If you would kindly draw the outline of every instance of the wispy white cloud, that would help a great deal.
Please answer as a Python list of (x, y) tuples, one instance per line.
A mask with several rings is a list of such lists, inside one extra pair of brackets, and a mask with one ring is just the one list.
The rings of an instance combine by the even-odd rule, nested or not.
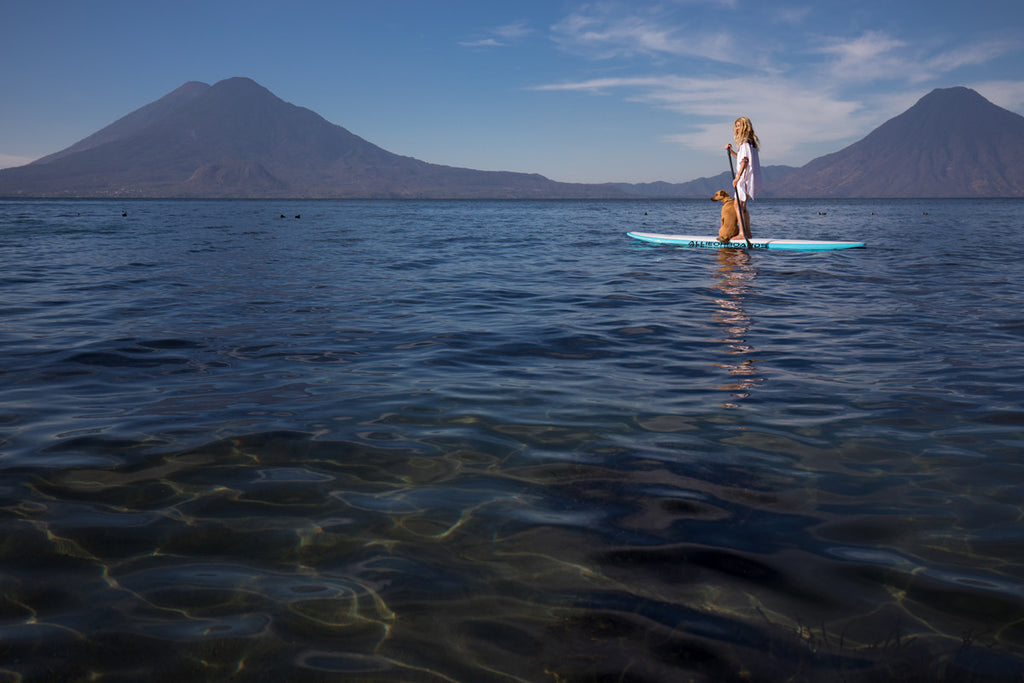
[[(812, 36), (805, 42), (787, 42), (785, 38), (761, 41), (763, 30), (751, 35), (735, 13), (727, 15), (735, 20), (723, 22), (731, 32), (690, 28), (686, 11), (664, 12), (664, 5), (642, 5), (640, 9), (611, 1), (582, 6), (551, 27), (552, 38), (560, 47), (591, 60), (620, 60), (614, 67), (634, 70), (629, 77), (588, 78), (538, 85), (538, 90), (610, 95), (679, 113), (680, 131), (664, 138), (695, 152), (717, 153), (728, 140), (732, 120), (740, 114), (752, 117), (773, 163), (804, 163), (823, 149), (852, 141), (913, 104), (922, 95), (921, 84), (942, 79), (964, 67), (983, 65), (1022, 49), (1018, 40), (1001, 37), (949, 46), (955, 37), (936, 35), (926, 44), (876, 29), (849, 36)], [(813, 7), (795, 6), (774, 13), (770, 21), (796, 27), (808, 21)], [(990, 89), (1012, 105), (1024, 100), (1024, 81), (992, 83)], [(708, 68), (692, 58), (716, 61), (720, 66)], [(636, 71), (639, 56), (650, 60)]]
[(459, 43), (461, 47), (478, 48), (501, 47), (506, 45), (494, 38), (484, 38), (471, 41), (463, 41)]
[(0, 154), (0, 169), (20, 166), (28, 164), (35, 160), (34, 158), (30, 158), (14, 155)]
[(880, 31), (868, 31), (854, 38), (832, 38), (825, 47), (820, 48), (816, 51), (832, 59), (828, 67), (832, 78), (844, 82), (856, 81), (860, 82), (883, 78), (904, 78), (906, 74), (906, 60), (897, 52), (907, 44)]
[(774, 23), (785, 25), (796, 26), (802, 25), (812, 12), (811, 6), (796, 6), (792, 7), (778, 7), (773, 14), (773, 19)]
[(678, 81), (684, 80), (676, 77), (626, 77), (616, 78), (598, 78), (579, 81), (540, 85), (533, 89), (541, 91), (583, 91), (593, 93), (606, 93), (612, 90), (627, 88), (640, 88), (649, 87), (654, 88)]
[(667, 136), (665, 140), (695, 151), (717, 153), (730, 141), (731, 123), (739, 115), (750, 115), (774, 163), (796, 163), (806, 145), (845, 140), (865, 130), (868, 115), (861, 103), (838, 97), (812, 85), (771, 78), (739, 78), (660, 76), (656, 77), (604, 78), (544, 85), (537, 89), (551, 91), (570, 91), (607, 94), (618, 92), (631, 101), (642, 102), (673, 111), (694, 121), (686, 131)]
[(499, 26), (487, 31), (487, 36), (476, 40), (464, 41), (459, 43), (462, 47), (479, 48), (506, 47), (523, 39), (534, 33), (524, 20)]
[(1024, 81), (998, 80), (991, 80), (974, 83), (968, 85), (987, 99), (999, 106), (1019, 114), (1024, 114)]
[(653, 56), (695, 57), (727, 62), (733, 62), (735, 52), (732, 34), (724, 28), (716, 31), (694, 31), (681, 24), (673, 25), (657, 14), (638, 15), (625, 12), (621, 5), (614, 4), (586, 5), (552, 27), (552, 39), (565, 50), (599, 59), (607, 59), (640, 56)]
[(880, 31), (869, 31), (855, 37), (831, 39), (827, 45), (814, 51), (831, 60), (826, 63), (831, 78), (840, 83), (861, 83), (876, 80), (892, 80), (910, 83), (923, 83), (965, 67), (983, 65), (1023, 49), (1019, 40), (1000, 38), (976, 41), (952, 47), (943, 42), (935, 41), (928, 45), (914, 45)]
[(992, 40), (977, 42), (948, 50), (941, 50), (936, 54), (928, 58), (924, 63), (924, 72), (936, 74), (947, 73), (966, 66), (974, 66), (988, 63), (1005, 55), (1012, 54), (1023, 50), (1020, 40), (998, 38)]
[(510, 41), (520, 40), (532, 34), (533, 30), (529, 28), (527, 22), (523, 21), (519, 21), (494, 28), (494, 33), (504, 39)]

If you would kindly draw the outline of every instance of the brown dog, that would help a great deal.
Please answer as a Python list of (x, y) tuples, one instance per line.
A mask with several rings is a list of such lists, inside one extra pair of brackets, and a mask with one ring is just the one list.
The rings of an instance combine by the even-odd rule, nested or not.
[[(726, 242), (740, 234), (736, 211), (734, 203), (736, 201), (724, 190), (718, 190), (711, 198), (711, 200), (722, 202), (720, 226), (718, 237), (719, 241)], [(749, 213), (744, 206), (743, 210), (745, 223), (749, 226), (750, 222)]]

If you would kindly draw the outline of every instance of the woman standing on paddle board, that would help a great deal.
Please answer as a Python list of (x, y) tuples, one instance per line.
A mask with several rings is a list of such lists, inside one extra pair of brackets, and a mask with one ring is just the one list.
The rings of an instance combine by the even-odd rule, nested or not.
[(749, 248), (752, 235), (749, 220), (744, 221), (744, 214), (748, 215), (746, 208), (747, 200), (755, 197), (761, 186), (761, 172), (758, 153), (759, 142), (749, 118), (743, 115), (734, 122), (734, 140), (739, 148), (738, 152), (733, 150), (731, 143), (726, 145), (727, 152), (738, 159), (738, 169), (732, 183), (736, 191), (735, 206), (739, 225), (741, 229), (740, 235), (746, 240)]

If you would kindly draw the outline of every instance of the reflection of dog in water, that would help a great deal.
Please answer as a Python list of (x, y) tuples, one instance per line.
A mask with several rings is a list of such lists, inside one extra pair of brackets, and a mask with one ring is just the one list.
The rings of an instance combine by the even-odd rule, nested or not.
[[(739, 235), (740, 231), (735, 206), (735, 200), (724, 190), (718, 190), (711, 198), (711, 200), (722, 202), (720, 226), (718, 237), (719, 241), (724, 243)], [(750, 223), (749, 213), (745, 207), (743, 209), (744, 217), (744, 221), (749, 227)]]

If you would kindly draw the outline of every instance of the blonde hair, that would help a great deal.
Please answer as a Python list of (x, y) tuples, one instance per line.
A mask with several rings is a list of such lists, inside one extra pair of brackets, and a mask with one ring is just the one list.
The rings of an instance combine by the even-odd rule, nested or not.
[[(734, 123), (734, 140), (738, 146), (749, 140), (755, 149), (759, 149), (759, 140), (754, 131), (751, 120), (745, 116), (740, 116)], [(740, 127), (739, 131), (735, 133), (735, 126), (737, 123)]]

